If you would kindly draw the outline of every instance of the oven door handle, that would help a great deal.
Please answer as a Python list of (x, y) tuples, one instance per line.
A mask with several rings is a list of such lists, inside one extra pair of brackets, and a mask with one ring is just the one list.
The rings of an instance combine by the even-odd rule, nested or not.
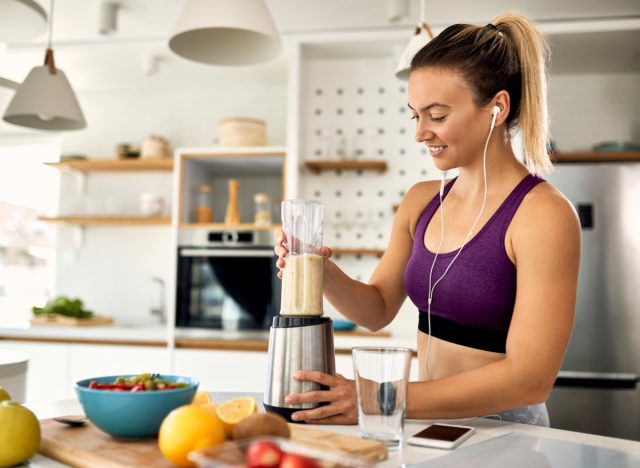
[(180, 251), (180, 257), (275, 257), (275, 254), (273, 250), (247, 249), (236, 250), (228, 249), (184, 249)]

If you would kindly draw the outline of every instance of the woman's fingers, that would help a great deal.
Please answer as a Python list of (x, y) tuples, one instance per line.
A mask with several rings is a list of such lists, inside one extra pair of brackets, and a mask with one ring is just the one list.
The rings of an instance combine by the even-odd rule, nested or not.
[(311, 381), (330, 387), (336, 386), (342, 376), (338, 375), (330, 375), (322, 372), (316, 371), (307, 371), (301, 370), (296, 372), (295, 372), (293, 376), (296, 380)]
[(321, 249), (321, 255), (326, 259), (330, 258), (332, 255), (332, 251), (329, 247), (323, 246)]
[(338, 416), (344, 412), (340, 405), (336, 404), (332, 404), (330, 405), (320, 406), (314, 409), (298, 411), (292, 414), (292, 419), (298, 421), (323, 420), (321, 419)]

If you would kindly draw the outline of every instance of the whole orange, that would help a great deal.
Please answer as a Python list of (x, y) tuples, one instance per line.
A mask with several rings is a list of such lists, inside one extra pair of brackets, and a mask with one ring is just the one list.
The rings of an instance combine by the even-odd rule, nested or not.
[(178, 408), (169, 413), (162, 423), (159, 431), (158, 442), (161, 453), (170, 461), (176, 465), (184, 467), (192, 467), (196, 465), (187, 458), (189, 452), (224, 442), (225, 434), (223, 425), (214, 412), (209, 409), (193, 405), (186, 405)]

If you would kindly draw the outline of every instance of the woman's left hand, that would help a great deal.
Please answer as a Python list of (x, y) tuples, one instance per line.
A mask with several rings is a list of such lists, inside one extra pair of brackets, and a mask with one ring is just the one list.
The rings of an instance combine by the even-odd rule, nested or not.
[(330, 388), (328, 389), (288, 395), (284, 401), (288, 404), (313, 403), (330, 403), (313, 409), (296, 411), (291, 417), (296, 421), (304, 421), (314, 424), (356, 424), (358, 420), (357, 402), (355, 382), (345, 378), (339, 374), (331, 375), (316, 371), (298, 371), (293, 376), (298, 380), (311, 381)]

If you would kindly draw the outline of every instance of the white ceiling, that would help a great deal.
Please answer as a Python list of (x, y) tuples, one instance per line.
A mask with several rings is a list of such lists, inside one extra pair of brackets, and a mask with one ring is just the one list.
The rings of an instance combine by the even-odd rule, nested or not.
[[(75, 88), (81, 91), (146, 87), (161, 83), (178, 83), (223, 85), (232, 82), (239, 85), (257, 80), (267, 84), (282, 85), (287, 77), (284, 57), (270, 63), (254, 67), (224, 68), (193, 63), (176, 56), (167, 48), (167, 41), (186, 0), (120, 0), (121, 6), (116, 34), (104, 37), (98, 33), (98, 16), (100, 0), (55, 0), (53, 37), (57, 65), (64, 70)], [(640, 0), (427, 0), (427, 21), (436, 28), (457, 22), (487, 23), (494, 16), (504, 11), (518, 10), (539, 21), (546, 22), (614, 18), (640, 18)], [(266, 0), (277, 27), (284, 36), (301, 32), (340, 31), (363, 29), (406, 29), (408, 38), (419, 15), (419, 0), (410, 0), (411, 10), (409, 17), (396, 24), (387, 22), (387, 0)], [(558, 43), (554, 54), (564, 58), (554, 70), (562, 72), (581, 71), (577, 64), (588, 64), (591, 57), (612, 57), (607, 66), (613, 71), (624, 71), (630, 62), (637, 64), (635, 71), (640, 70), (640, 31), (607, 34), (585, 47), (578, 34), (569, 42)], [(27, 42), (8, 44), (4, 53), (0, 46), (0, 76), (20, 82), (33, 66), (42, 63), (47, 34)], [(160, 58), (158, 73), (151, 77), (142, 74), (142, 62), (149, 53)], [(620, 40), (636, 45), (611, 54)], [(37, 0), (48, 12), (50, 3), (46, 0)], [(0, 88), (0, 102), (6, 93), (4, 88)]]

